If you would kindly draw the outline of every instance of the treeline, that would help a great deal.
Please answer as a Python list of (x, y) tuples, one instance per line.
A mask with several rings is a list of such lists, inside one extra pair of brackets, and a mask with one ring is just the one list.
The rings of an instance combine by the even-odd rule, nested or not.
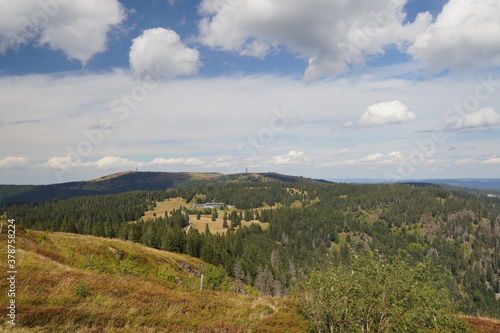
[[(240, 183), (220, 182), (176, 190), (131, 192), (114, 195), (85, 197), (34, 204), (14, 204), (1, 206), (9, 218), (14, 218), (25, 227), (40, 230), (65, 231), (126, 239), (160, 249), (188, 254), (224, 268), (226, 272), (267, 295), (286, 295), (296, 279), (332, 259), (346, 263), (360, 253), (368, 251), (375, 252), (382, 258), (400, 257), (413, 266), (430, 260), (438, 270), (451, 295), (464, 313), (497, 317), (500, 312), (500, 303), (496, 296), (500, 291), (500, 199), (457, 192), (450, 192), (434, 187), (413, 187), (409, 185), (374, 185), (283, 183)], [(225, 234), (213, 235), (207, 230), (201, 233), (191, 227), (187, 234), (183, 229), (188, 223), (185, 210), (179, 208), (161, 217), (141, 222), (142, 215), (158, 201), (181, 196), (189, 202), (201, 197), (207, 202), (222, 202), (236, 206), (241, 212), (227, 212), (228, 230)], [(271, 223), (267, 231), (256, 225), (234, 229), (241, 221), (254, 219)], [(272, 206), (278, 204), (279, 208), (255, 209), (264, 205)]]
[[(215, 202), (219, 202), (230, 203), (240, 209), (250, 209), (260, 207), (264, 205), (274, 206), (277, 202), (285, 205), (289, 205), (298, 200), (304, 199), (301, 194), (282, 186), (282, 183), (271, 182), (267, 183), (252, 183), (246, 182), (240, 183), (221, 182), (217, 183), (211, 183), (199, 186), (195, 188), (196, 195), (204, 195), (205, 199), (196, 203)], [(186, 198), (191, 200), (191, 197)]]

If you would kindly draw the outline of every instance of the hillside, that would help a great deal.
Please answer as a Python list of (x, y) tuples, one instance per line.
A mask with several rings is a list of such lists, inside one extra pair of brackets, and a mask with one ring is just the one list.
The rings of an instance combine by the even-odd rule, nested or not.
[[(64, 233), (43, 233), (17, 228), (17, 254), (16, 331), (56, 332), (102, 332), (113, 328), (113, 332), (240, 332), (250, 330), (254, 332), (305, 332), (308, 324), (298, 315), (296, 307), (292, 302), (279, 299), (246, 296), (229, 292), (236, 287), (235, 282), (215, 267), (198, 259), (186, 255), (162, 251), (125, 241)], [(204, 273), (204, 288), (223, 289), (227, 291), (199, 291), (200, 277)], [(8, 304), (7, 293), (1, 292), (0, 304)], [(11, 325), (2, 320), (0, 330), (12, 329)], [(0, 289), (4, 291), (8, 289), (7, 279), (2, 279)], [(4, 232), (0, 237), (3, 249), (8, 239)], [(5, 319), (8, 310), (3, 305), (0, 314)]]
[(247, 173), (227, 175), (216, 173), (163, 172), (122, 172), (87, 181), (74, 182), (46, 185), (0, 185), (0, 203), (5, 202), (39, 202), (51, 200), (58, 200), (81, 196), (94, 195), (116, 194), (130, 191), (161, 190), (183, 188), (205, 183), (218, 182), (266, 182), (270, 181), (287, 182), (325, 182), (302, 177), (284, 175), (273, 173)]
[[(263, 297), (252, 297), (234, 293), (237, 283), (209, 264), (190, 256), (157, 250), (131, 242), (75, 234), (38, 232), (17, 228), (17, 243), (16, 308), (15, 327), (3, 320), (0, 324), (0, 330), (16, 332), (106, 332), (161, 332), (165, 331), (186, 332), (309, 332), (309, 325), (299, 312), (297, 304), (291, 300)], [(473, 333), (497, 333), (500, 329), (500, 322), (488, 319), (466, 317)], [(204, 288), (225, 288), (226, 291), (199, 290), (200, 274), (204, 274)], [(1, 292), (0, 304), (8, 304), (11, 298)], [(3, 279), (0, 285), (0, 290), (9, 290), (7, 280)], [(5, 233), (0, 235), (0, 242), (5, 246), (7, 239)], [(8, 310), (3, 306), (0, 315), (5, 318)]]
[[(276, 175), (241, 174), (222, 177), (190, 187), (165, 190), (134, 191), (116, 194), (73, 197), (69, 199), (36, 203), (0, 204), (0, 211), (24, 228), (37, 231), (65, 232), (105, 237), (112, 241), (127, 240), (153, 248), (198, 258), (216, 267), (207, 274), (221, 277), (212, 289), (245, 292), (250, 294), (282, 298), (291, 297), (312, 275), (322, 282), (325, 265), (348, 268), (359, 260), (380, 261), (380, 267), (404, 267), (410, 268), (427, 267), (426, 273), (407, 278), (439, 291), (439, 308), (451, 313), (499, 318), (500, 306), (500, 199), (456, 190), (451, 191), (428, 184), (345, 184), (306, 180), (276, 181)], [(426, 315), (426, 322), (412, 319), (404, 325), (434, 327), (437, 313)], [(361, 286), (374, 279), (366, 277), (368, 273), (378, 274), (377, 268), (372, 272), (360, 272), (356, 281)], [(120, 260), (111, 271), (122, 273)], [(343, 308), (342, 304), (332, 303), (327, 308), (332, 309)], [(218, 208), (206, 207), (205, 203), (221, 203)], [(356, 297), (364, 297), (360, 286)], [(385, 274), (375, 279), (383, 282)], [(374, 290), (375, 300), (381, 295)], [(431, 309), (431, 303), (421, 309)], [(359, 323), (361, 319), (353, 319), (352, 323)], [(334, 296), (332, 300), (344, 299)], [(302, 311), (309, 311), (301, 305)]]

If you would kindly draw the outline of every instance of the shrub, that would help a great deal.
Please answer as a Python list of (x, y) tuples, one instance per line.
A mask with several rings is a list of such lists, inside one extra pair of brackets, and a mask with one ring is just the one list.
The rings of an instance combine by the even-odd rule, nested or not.
[(431, 330), (442, 332), (467, 332), (467, 326), (463, 320), (453, 315), (447, 290), (442, 283), (435, 279), (435, 274), (428, 263), (411, 266), (400, 259), (390, 264), (380, 262), (373, 254), (352, 258), (350, 264), (343, 263), (336, 265), (332, 263), (314, 272), (302, 282), (297, 291), (303, 312), (318, 332), (425, 332)]
[(228, 278), (225, 270), (221, 266), (217, 267), (213, 266), (209, 266), (208, 268), (204, 270), (203, 275), (204, 273), (204, 284), (203, 289), (209, 290), (224, 291), (228, 291)]

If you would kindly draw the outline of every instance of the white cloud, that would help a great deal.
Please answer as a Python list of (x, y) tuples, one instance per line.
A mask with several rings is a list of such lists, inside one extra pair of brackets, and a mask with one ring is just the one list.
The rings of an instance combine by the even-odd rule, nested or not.
[[(143, 100), (128, 108), (126, 102), (114, 103), (133, 93), (137, 84), (126, 70), (99, 74), (67, 73), (63, 75), (0, 76), (0, 110), (6, 110), (1, 115), (3, 125), (0, 129), (3, 156), (24, 156), (33, 161), (48, 161), (54, 156), (67, 156), (69, 149), (85, 153), (70, 155), (83, 161), (75, 166), (73, 171), (63, 174), (64, 181), (96, 178), (103, 175), (103, 170), (84, 163), (96, 161), (106, 156), (120, 156), (145, 163), (139, 170), (195, 170), (231, 172), (238, 166), (251, 170), (289, 172), (318, 178), (331, 178), (333, 172), (346, 178), (364, 175), (366, 166), (375, 166), (378, 171), (371, 174), (373, 178), (383, 177), (383, 164), (360, 163), (355, 167), (340, 163), (336, 169), (317, 169), (320, 163), (362, 158), (378, 152), (386, 156), (379, 161), (391, 160), (390, 151), (402, 151), (408, 156), (413, 150), (421, 150), (415, 141), (426, 143), (432, 134), (408, 130), (411, 124), (423, 129), (433, 129), (443, 125), (442, 111), (450, 107), (450, 101), (460, 101), (474, 91), (478, 84), (476, 77), (441, 77), (423, 81), (381, 80), (374, 77), (355, 77), (304, 84), (290, 77), (264, 76), (240, 76), (209, 78), (193, 78), (162, 83)], [(417, 121), (399, 126), (374, 126), (368, 131), (330, 131), (331, 127), (349, 120), (357, 121), (369, 105), (395, 99), (403, 101), (419, 114)], [(498, 145), (498, 139), (490, 132), (478, 132), (473, 136), (461, 136), (459, 143), (453, 133), (441, 144), (437, 142), (434, 150), (440, 159), (456, 160), (457, 151), (447, 151), (449, 145), (460, 146), (460, 159), (475, 156), (490, 156)], [(56, 180), (52, 169), (39, 167), (32, 162), (25, 168), (0, 171), (0, 182), (27, 182), (48, 183)], [(497, 164), (478, 164), (476, 169), (467, 169), (466, 165), (454, 165), (449, 170), (456, 176), (495, 176)], [(306, 153), (311, 163), (304, 165), (271, 164), (275, 156), (280, 156), (292, 150)], [(103, 137), (90, 147), (84, 143), (90, 140), (83, 132), (97, 131), (101, 128), (96, 125), (106, 118), (110, 119), (114, 129), (111, 133), (103, 133)], [(198, 158), (207, 164), (196, 166), (150, 164), (155, 158)], [(74, 160), (51, 160), (56, 167), (76, 165)], [(500, 105), (500, 95), (494, 93), (488, 100), (489, 105)], [(212, 164), (220, 155), (228, 158)], [(422, 165), (422, 178), (429, 169)], [(282, 118), (277, 115), (277, 111), (289, 115)], [(135, 169), (134, 164), (121, 170)], [(293, 124), (288, 119), (302, 119)], [(270, 138), (268, 130), (275, 130)], [(287, 120), (283, 125), (278, 118)]]
[(364, 165), (368, 164), (377, 165), (381, 165), (398, 164), (408, 159), (409, 158), (399, 151), (395, 151), (386, 155), (379, 153), (373, 153), (358, 159), (348, 159), (341, 161), (335, 161), (321, 164), (322, 167), (338, 166), (345, 165)]
[(485, 164), (500, 164), (500, 157), (491, 157), (481, 163)]
[(130, 66), (133, 73), (136, 77), (145, 77), (153, 71), (155, 76), (165, 79), (170, 79), (177, 76), (190, 75), (197, 73), (198, 68), (201, 64), (199, 60), (199, 52), (195, 49), (189, 48), (181, 41), (179, 36), (175, 31), (162, 28), (156, 28), (143, 31), (141, 35), (133, 40), (129, 56)]
[(471, 158), (466, 158), (464, 159), (457, 160), (453, 163), (458, 164), (472, 164), (476, 163), (476, 160), (475, 160)]
[(373, 153), (375, 154), (371, 154), (360, 159), (359, 158), (359, 162), (375, 162), (383, 158), (384, 156), (383, 154), (379, 153)]
[(52, 168), (56, 170), (62, 170), (67, 171), (77, 167), (81, 166), (81, 161), (74, 158), (70, 156), (59, 156), (57, 157), (53, 157), (51, 158), (45, 163), (41, 166), (44, 166)]
[[(118, 156), (105, 156), (96, 161), (86, 162), (82, 162), (82, 160), (78, 160), (70, 156), (63, 157), (52, 157), (45, 163), (42, 166), (50, 167), (54, 169), (67, 171), (71, 169), (80, 168), (95, 168), (100, 170), (119, 169), (125, 169), (141, 167), (167, 165), (175, 165), (198, 166), (206, 164), (203, 161), (197, 158), (172, 158), (168, 159), (162, 158), (156, 158), (149, 162), (140, 162)], [(1, 168), (4, 161), (7, 166), (18, 160), (14, 158), (7, 158), (0, 162), (0, 166)], [(24, 165), (28, 162), (24, 160), (26, 158), (15, 158), (20, 160), (16, 163), (20, 164), (22, 161)]]
[(140, 162), (133, 161), (122, 157), (116, 156), (106, 156), (96, 161), (90, 162), (82, 162), (82, 160), (76, 159), (70, 156), (62, 156), (58, 157), (52, 157), (45, 163), (41, 166), (50, 167), (57, 170), (68, 171), (78, 168), (95, 168), (101, 170), (106, 170), (113, 169), (117, 168), (122, 169), (139, 167), (144, 165), (144, 163)]
[(206, 163), (197, 158), (171, 158), (165, 159), (167, 158), (157, 158), (152, 161), (148, 164), (155, 165), (203, 165)]
[(308, 60), (308, 65), (304, 77), (309, 81), (320, 77), (337, 75), (347, 70), (349, 64), (362, 63), (369, 56), (385, 53), (384, 46), (395, 45), (401, 47), (408, 42), (413, 42), (415, 36), (425, 30), (431, 22), (431, 16), (427, 13), (419, 14), (413, 23), (403, 24), (406, 14), (402, 11), (407, 0), (353, 0), (349, 1), (315, 0), (308, 1), (298, 0), (245, 0), (235, 1), (203, 0), (199, 7), (199, 11), (205, 17), (200, 21), (198, 41), (215, 49), (238, 52), (242, 55), (251, 55), (262, 58), (271, 52), (286, 51)]
[(454, 126), (455, 129), (480, 128), (478, 127), (490, 127), (500, 125), (500, 115), (493, 108), (487, 107), (471, 113), (467, 114), (462, 117), (458, 119)]
[(120, 24), (125, 18), (124, 10), (118, 0), (102, 0), (68, 1), (57, 0), (51, 1), (25, 0), (21, 1), (0, 1), (0, 53), (4, 53), (11, 49), (16, 49), (21, 46), (32, 44), (49, 47), (54, 50), (62, 50), (69, 59), (77, 59), (85, 65), (94, 54), (106, 51), (107, 35), (113, 26)]
[(88, 162), (83, 165), (88, 166), (96, 167), (97, 169), (101, 169), (106, 170), (118, 168), (133, 168), (138, 167), (144, 165), (144, 163), (133, 161), (126, 158), (121, 157), (117, 156), (106, 156), (94, 162)]
[(416, 114), (409, 110), (409, 109), (406, 105), (399, 101), (395, 100), (390, 102), (383, 102), (369, 106), (358, 122), (355, 123), (351, 122), (344, 123), (343, 127), (349, 127), (353, 126), (358, 127), (364, 127), (381, 126), (391, 124), (402, 123), (412, 121), (416, 119)]
[(270, 160), (271, 164), (281, 165), (302, 164), (308, 164), (309, 162), (309, 158), (305, 156), (303, 152), (294, 151), (292, 150), (286, 154), (273, 157), (271, 161)]
[(29, 159), (25, 157), (18, 157), (10, 156), (0, 160), (0, 168), (6, 168), (4, 169), (11, 168), (22, 168), (27, 167), (29, 163)]
[(443, 8), (441, 13), (433, 24), (417, 37), (413, 45), (408, 49), (408, 53), (415, 59), (427, 64), (432, 70), (440, 70), (448, 68), (461, 69), (479, 67), (491, 67), (500, 65), (500, 2), (496, 0), (450, 0)]
[(493, 156), (486, 157), (466, 158), (458, 160), (453, 163), (457, 164), (462, 165), (467, 165), (480, 164), (487, 165), (500, 164), (500, 157), (495, 156), (497, 155), (491, 155)]

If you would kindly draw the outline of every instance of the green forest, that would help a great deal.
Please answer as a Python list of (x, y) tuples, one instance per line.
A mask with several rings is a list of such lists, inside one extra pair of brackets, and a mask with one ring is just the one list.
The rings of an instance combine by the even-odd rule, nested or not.
[[(306, 314), (318, 331), (356, 332), (362, 324), (365, 331), (406, 331), (412, 323), (422, 328), (449, 327), (450, 331), (460, 331), (460, 323), (453, 323), (444, 315), (436, 322), (436, 313), (449, 307), (452, 313), (500, 318), (500, 221), (500, 199), (457, 190), (451, 191), (434, 186), (414, 186), (407, 184), (362, 184), (288, 182), (242, 182), (220, 181), (180, 189), (137, 191), (116, 194), (85, 196), (55, 201), (6, 203), (0, 205), (0, 210), (24, 228), (43, 231), (76, 233), (128, 240), (159, 249), (191, 255), (219, 267), (219, 271), (212, 272), (210, 289), (225, 290), (224, 275), (240, 280), (242, 288), (238, 292), (276, 297), (293, 297), (301, 299), (303, 304), (324, 304), (325, 290), (352, 293), (340, 299), (354, 299), (358, 301), (344, 305), (360, 316), (342, 317), (346, 314), (324, 313), (310, 305)], [(189, 213), (194, 213), (191, 203), (219, 202), (236, 207), (225, 212), (227, 231), (221, 234), (211, 234), (209, 222), (204, 233), (189, 227)], [(143, 214), (164, 199), (183, 197), (188, 205), (144, 221)], [(380, 307), (383, 317), (370, 317), (369, 310), (377, 307), (365, 302), (360, 295), (371, 292), (393, 298), (394, 307)], [(260, 225), (240, 226), (243, 220), (256, 220), (270, 224), (265, 230)], [(416, 306), (412, 300), (427, 299), (426, 312)], [(408, 286), (404, 299), (390, 292)], [(416, 321), (410, 309), (420, 309), (421, 322)], [(200, 210), (200, 215), (213, 212)]]

